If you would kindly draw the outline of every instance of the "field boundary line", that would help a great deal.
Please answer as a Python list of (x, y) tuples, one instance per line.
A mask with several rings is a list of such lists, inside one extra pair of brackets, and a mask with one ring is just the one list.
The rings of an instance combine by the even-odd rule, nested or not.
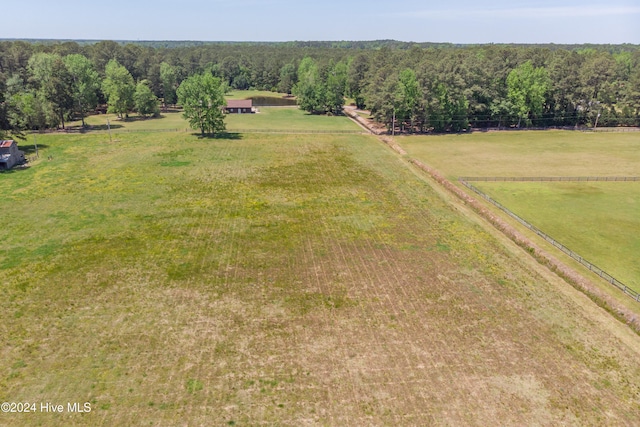
[[(461, 188), (446, 178), (437, 170), (414, 158), (405, 159), (418, 169), (424, 172), (440, 186), (458, 198), (462, 204), (467, 206), (530, 255), (540, 264), (556, 274), (567, 283), (585, 295), (597, 305), (610, 313), (613, 317), (629, 326), (636, 334), (640, 335), (640, 319), (636, 311), (629, 308), (597, 286), (590, 280), (576, 270), (538, 246), (533, 240), (523, 234), (502, 218), (491, 211), (484, 205)], [(396, 150), (384, 139), (379, 140), (393, 150)]]
[(275, 129), (228, 129), (227, 132), (230, 133), (262, 133), (295, 134), (362, 134), (362, 131), (358, 130), (297, 130)]
[(407, 152), (395, 142), (394, 138), (377, 134), (377, 139), (389, 148), (405, 158), (409, 163), (424, 172), (440, 186), (454, 195), (465, 205), (467, 205), (481, 217), (521, 248), (528, 252), (539, 264), (548, 268), (570, 285), (585, 295), (597, 305), (607, 311), (615, 318), (629, 326), (636, 334), (640, 335), (640, 319), (636, 312), (623, 305), (613, 297), (604, 292), (579, 272), (540, 247), (514, 227), (490, 211), (481, 203), (462, 189), (443, 176), (440, 172), (417, 159), (408, 156)]
[[(309, 130), (275, 129), (227, 129), (219, 134), (250, 133), (264, 133), (287, 134), (362, 134), (362, 130)], [(153, 133), (157, 132), (190, 133), (194, 133), (201, 134), (198, 130), (183, 128), (151, 129), (121, 129), (118, 128), (110, 130), (112, 134), (127, 133)], [(75, 133), (82, 134), (104, 134), (110, 132), (105, 129), (96, 129), (78, 130), (75, 129), (71, 130), (59, 130), (46, 133), (64, 133), (71, 134)]]
[[(587, 260), (577, 253), (542, 231), (510, 210), (506, 207), (470, 183), (468, 182), (468, 178), (459, 178), (459, 182), (501, 210), (524, 226), (581, 264), (586, 267), (592, 272), (605, 280), (609, 283), (622, 291), (637, 302), (640, 302), (640, 294), (604, 270)], [(605, 180), (603, 179), (599, 181), (624, 181), (628, 179), (613, 179)], [(632, 181), (638, 181), (637, 177), (633, 177)], [(614, 177), (617, 178), (630, 178), (628, 177)], [(485, 181), (480, 178), (479, 181)]]
[(357, 114), (354, 110), (354, 108), (346, 107), (348, 106), (343, 106), (342, 110), (346, 116), (359, 126), (373, 135), (381, 135), (382, 132), (371, 127), (369, 123)]
[(640, 177), (634, 176), (621, 176), (601, 177), (584, 176), (582, 177), (461, 177), (458, 179), (462, 182), (505, 182), (613, 182), (640, 181)]

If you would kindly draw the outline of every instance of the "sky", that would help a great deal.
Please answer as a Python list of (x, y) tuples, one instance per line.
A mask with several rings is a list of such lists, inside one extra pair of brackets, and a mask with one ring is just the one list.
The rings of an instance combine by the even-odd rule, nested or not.
[(425, 1), (411, 0), (326, 0), (322, 1), (286, 0), (112, 0), (103, 3), (84, 0), (14, 0), (5, 2), (0, 11), (2, 18), (0, 38), (88, 39), (103, 40), (182, 40), (227, 41), (358, 40), (391, 39), (418, 42), (485, 43), (545, 43), (568, 44), (593, 43), (603, 44), (640, 43), (640, 0), (558, 0), (554, 1), (458, 0)]

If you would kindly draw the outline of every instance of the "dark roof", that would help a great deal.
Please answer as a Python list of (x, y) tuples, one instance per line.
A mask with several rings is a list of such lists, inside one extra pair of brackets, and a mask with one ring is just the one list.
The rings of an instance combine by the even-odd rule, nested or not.
[(227, 108), (252, 108), (252, 99), (246, 99), (244, 100), (227, 100)]
[(0, 148), (7, 148), (11, 146), (14, 142), (13, 140), (3, 140), (1, 141), (0, 142)]

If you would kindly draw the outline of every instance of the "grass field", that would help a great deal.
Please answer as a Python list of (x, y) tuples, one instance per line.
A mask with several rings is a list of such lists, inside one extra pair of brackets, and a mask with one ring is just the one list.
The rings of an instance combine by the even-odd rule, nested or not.
[(452, 180), (462, 176), (636, 176), (640, 176), (640, 133), (588, 133), (568, 131), (510, 131), (502, 132), (475, 133), (464, 135), (397, 137), (396, 141), (413, 157), (420, 159), (439, 170)]
[[(253, 114), (228, 114), (225, 119), (226, 128), (228, 132), (274, 131), (295, 132), (360, 132), (360, 128), (346, 117), (338, 116), (317, 116), (311, 115), (295, 107), (259, 107), (259, 113)], [(161, 117), (144, 119), (134, 116), (127, 120), (118, 120), (114, 114), (98, 115), (91, 116), (86, 119), (86, 123), (101, 131), (107, 131), (107, 118), (110, 122), (111, 131), (114, 135), (121, 131), (165, 131), (198, 132), (190, 129), (187, 121), (183, 119), (182, 113), (162, 113)]]
[[(360, 132), (361, 128), (344, 116), (331, 116), (311, 115), (293, 106), (285, 107), (258, 107), (258, 113), (249, 115), (231, 114), (227, 115), (225, 119), (226, 128), (228, 132), (252, 132), (256, 131), (275, 132)], [(145, 118), (132, 114), (129, 119), (121, 120), (114, 114), (93, 115), (86, 118), (86, 123), (93, 127), (93, 131), (107, 131), (107, 119), (112, 132), (116, 134), (120, 131), (182, 131), (191, 132), (188, 122), (182, 117), (182, 112), (162, 112), (159, 118)], [(270, 97), (278, 97), (284, 95), (266, 91), (233, 91), (227, 95), (227, 99), (245, 99), (253, 96)], [(70, 127), (80, 127), (81, 121), (69, 123)]]
[[(409, 154), (437, 168), (452, 180), (462, 176), (531, 176), (640, 176), (640, 134), (630, 133), (604, 134), (561, 131), (544, 131), (540, 132), (497, 132), (429, 137), (401, 137), (396, 139)], [(640, 249), (640, 182), (630, 183), (518, 183), (514, 182), (494, 183), (476, 182), (474, 184), (540, 229), (640, 292), (640, 270), (636, 259)]]
[(281, 93), (261, 90), (233, 90), (225, 95), (227, 99), (248, 99), (254, 97), (274, 97), (279, 98), (287, 95), (285, 93)]
[(311, 115), (295, 107), (260, 107), (258, 113), (248, 116), (235, 114), (226, 116), (225, 122), (229, 131), (252, 131), (257, 130), (274, 131), (297, 132), (362, 132), (361, 128), (346, 117), (342, 116), (331, 116)]
[(230, 139), (200, 139), (190, 133), (139, 132), (120, 135), (114, 144), (102, 133), (39, 136), (40, 159), (29, 169), (0, 174), (0, 208), (7, 223), (0, 233), (0, 367), (0, 399), (4, 402), (91, 402), (89, 414), (0, 414), (0, 425), (386, 425), (632, 425), (640, 418), (640, 338), (562, 282), (548, 278), (444, 203), (420, 175), (374, 138), (366, 135), (240, 134)]
[(474, 182), (474, 185), (546, 233), (602, 268), (638, 292), (640, 292), (640, 265), (637, 258), (640, 253), (640, 182), (604, 182), (536, 183), (532, 182), (522, 183), (496, 183)]

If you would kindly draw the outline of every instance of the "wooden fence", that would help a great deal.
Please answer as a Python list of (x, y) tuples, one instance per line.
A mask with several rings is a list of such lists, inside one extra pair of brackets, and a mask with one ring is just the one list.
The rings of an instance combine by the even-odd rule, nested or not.
[[(362, 130), (312, 130), (278, 129), (227, 129), (226, 131), (217, 133), (218, 135), (242, 133), (275, 133), (298, 134), (361, 134)], [(121, 129), (111, 129), (111, 134), (133, 133), (158, 132), (181, 132), (199, 134), (199, 130), (184, 128), (158, 129)], [(55, 132), (76, 133), (98, 133), (102, 134), (110, 132), (106, 129), (95, 129), (77, 130), (59, 130)]]
[(610, 181), (640, 181), (640, 177), (615, 176), (611, 177), (604, 177), (601, 176), (597, 177), (460, 177), (459, 180), (468, 182), (471, 181), (494, 182), (504, 182), (502, 181), (511, 182), (574, 182), (601, 181), (605, 182)]
[(605, 127), (591, 128), (585, 129), (585, 132), (639, 132), (640, 128), (638, 127), (622, 127), (618, 126), (616, 127)]
[[(640, 303), (640, 294), (610, 274), (585, 259), (580, 255), (546, 234), (525, 220), (520, 217), (498, 202), (471, 184), (469, 180), (484, 181), (499, 181), (499, 179), (471, 178), (459, 178), (459, 181), (465, 186), (486, 200), (529, 229), (566, 254), (586, 267), (591, 271), (622, 291), (627, 295), (636, 301)], [(614, 177), (617, 178), (635, 178), (630, 181), (637, 181), (637, 177)], [(523, 181), (518, 178), (510, 181)], [(500, 179), (502, 181), (508, 181), (511, 179)], [(623, 181), (626, 179), (617, 179), (617, 181)], [(587, 177), (577, 177), (581, 179)], [(592, 179), (598, 177), (588, 177)], [(586, 182), (586, 179), (581, 180)], [(610, 181), (615, 181), (611, 178)]]

